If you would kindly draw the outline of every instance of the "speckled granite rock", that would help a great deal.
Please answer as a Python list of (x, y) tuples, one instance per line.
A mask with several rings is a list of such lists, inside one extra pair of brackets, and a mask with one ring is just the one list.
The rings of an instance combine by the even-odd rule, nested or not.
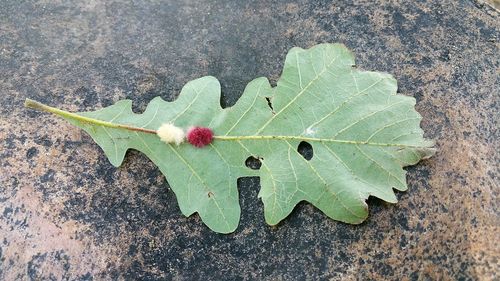
[[(475, 1), (337, 1), (301, 1), (270, 4), (266, 1), (156, 1), (6, 1), (0, 7), (0, 280), (107, 280), (112, 279), (305, 280), (329, 279), (360, 280), (491, 280), (499, 278), (499, 127), (500, 114), (499, 49), (500, 14), (492, 8)], [(370, 219), (359, 227), (331, 221), (310, 205), (302, 204), (278, 227), (268, 227), (263, 220), (262, 205), (257, 198), (258, 178), (245, 178), (238, 181), (244, 215), (235, 234), (221, 235), (212, 232), (195, 216), (184, 219), (164, 178), (145, 156), (130, 152), (122, 168), (113, 168), (89, 136), (65, 122), (49, 115), (23, 109), (22, 104), (26, 96), (70, 110), (94, 110), (124, 98), (134, 99), (136, 112), (143, 110), (150, 99), (157, 95), (172, 101), (187, 81), (205, 75), (214, 75), (221, 80), (224, 106), (234, 105), (248, 81), (264, 75), (275, 81), (280, 73), (286, 51), (293, 46), (307, 47), (322, 42), (343, 42), (355, 52), (359, 68), (390, 72), (399, 80), (399, 92), (417, 98), (417, 109), (424, 117), (422, 125), (428, 137), (437, 139), (438, 152), (434, 157), (408, 169), (409, 192), (396, 194), (401, 202), (393, 206), (370, 198)]]

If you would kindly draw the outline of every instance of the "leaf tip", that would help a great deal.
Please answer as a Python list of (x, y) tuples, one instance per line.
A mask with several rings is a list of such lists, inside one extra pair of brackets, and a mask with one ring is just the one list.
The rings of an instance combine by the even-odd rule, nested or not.
[(428, 159), (433, 156), (437, 152), (437, 148), (433, 147), (427, 147), (429, 148), (422, 149), (421, 153), (422, 155), (421, 159), (424, 160)]

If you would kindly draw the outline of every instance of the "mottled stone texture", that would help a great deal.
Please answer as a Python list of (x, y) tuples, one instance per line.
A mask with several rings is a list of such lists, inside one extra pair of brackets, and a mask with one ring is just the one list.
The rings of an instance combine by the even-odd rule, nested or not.
[[(354, 1), (229, 1), (34, 1), (2, 0), (0, 11), (0, 280), (112, 280), (116, 279), (301, 280), (333, 279), (354, 280), (491, 280), (499, 278), (499, 174), (500, 67), (499, 46), (500, 15), (493, 8), (476, 1)], [(359, 68), (392, 73), (399, 80), (399, 92), (417, 98), (417, 109), (424, 117), (422, 124), (427, 136), (437, 140), (438, 153), (434, 157), (408, 169), (409, 192), (397, 194), (400, 203), (392, 205), (370, 198), (370, 218), (362, 225), (354, 226), (332, 221), (308, 204), (301, 204), (286, 220), (276, 227), (268, 227), (263, 220), (262, 205), (257, 198), (259, 178), (245, 178), (238, 181), (243, 212), (242, 220), (235, 234), (221, 235), (211, 232), (197, 217), (183, 218), (165, 179), (147, 157), (130, 151), (122, 168), (113, 168), (96, 144), (82, 131), (53, 116), (24, 109), (22, 105), (26, 96), (72, 111), (94, 110), (125, 98), (133, 99), (136, 112), (142, 111), (150, 99), (158, 95), (173, 101), (186, 81), (206, 75), (220, 78), (223, 92), (222, 106), (235, 104), (249, 80), (265, 75), (275, 81), (279, 76), (287, 50), (294, 46), (308, 47), (321, 42), (342, 42), (355, 51)]]

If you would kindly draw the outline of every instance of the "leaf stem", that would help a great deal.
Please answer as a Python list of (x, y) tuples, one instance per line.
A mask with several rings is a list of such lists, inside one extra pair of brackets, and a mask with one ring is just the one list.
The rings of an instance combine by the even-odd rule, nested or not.
[(143, 128), (135, 127), (127, 125), (112, 123), (113, 122), (104, 121), (84, 116), (66, 111), (46, 105), (31, 99), (26, 99), (24, 103), (25, 107), (52, 113), (67, 119), (71, 119), (86, 123), (87, 123), (113, 128), (118, 128), (125, 129), (133, 131), (137, 131), (145, 133), (156, 134), (156, 130), (154, 130)]

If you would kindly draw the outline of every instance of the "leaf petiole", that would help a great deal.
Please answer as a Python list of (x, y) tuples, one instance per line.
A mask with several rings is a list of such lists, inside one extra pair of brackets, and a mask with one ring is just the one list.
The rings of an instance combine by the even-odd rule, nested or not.
[(156, 130), (149, 129), (136, 127), (104, 121), (92, 118), (87, 117), (77, 114), (66, 111), (53, 107), (44, 104), (34, 100), (30, 99), (26, 99), (24, 103), (25, 107), (43, 111), (55, 114), (60, 116), (64, 118), (72, 119), (87, 123), (113, 128), (118, 128), (125, 129), (133, 131), (137, 131), (145, 133), (156, 134)]

